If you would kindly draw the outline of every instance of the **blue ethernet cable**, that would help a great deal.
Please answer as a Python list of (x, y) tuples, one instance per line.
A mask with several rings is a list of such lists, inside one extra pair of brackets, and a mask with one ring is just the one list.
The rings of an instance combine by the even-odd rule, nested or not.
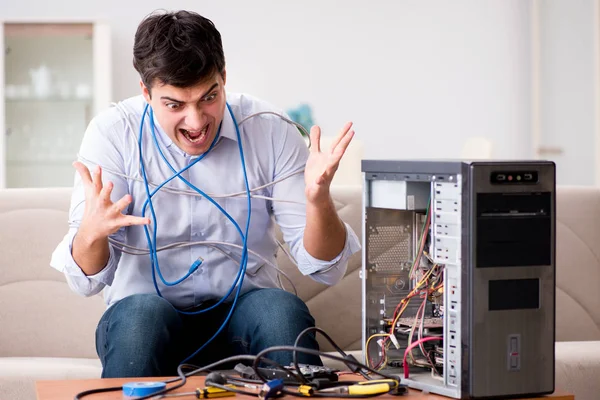
[[(187, 362), (197, 354), (218, 336), (225, 327), (231, 316), (238, 300), (246, 270), (248, 257), (247, 240), (251, 214), (251, 196), (239, 127), (230, 106), (226, 104), (235, 126), (244, 178), (247, 196), (248, 215), (244, 234), (234, 219), (214, 200), (180, 175), (207, 155), (216, 143), (220, 132), (220, 128), (213, 142), (207, 151), (191, 164), (177, 172), (168, 161), (162, 152), (156, 138), (152, 109), (150, 107), (151, 127), (154, 141), (164, 161), (175, 174), (161, 184), (151, 194), (144, 167), (142, 152), (142, 144), (143, 124), (149, 105), (145, 108), (140, 125), (140, 131), (138, 142), (140, 153), (140, 165), (147, 195), (147, 199), (144, 204), (142, 216), (144, 215), (146, 206), (149, 205), (155, 225), (153, 235), (154, 243), (151, 239), (147, 227), (144, 228), (151, 255), (153, 281), (157, 293), (162, 297), (156, 281), (155, 268), (156, 268), (163, 283), (167, 284), (162, 275), (159, 268), (157, 254), (155, 246), (156, 242), (156, 218), (151, 197), (167, 183), (176, 177), (183, 181), (191, 188), (206, 198), (220, 210), (234, 225), (240, 234), (243, 241), (242, 256), (238, 273), (227, 294), (223, 296), (220, 301), (208, 308), (192, 312), (178, 311), (184, 314), (198, 314), (214, 308), (225, 301), (231, 294), (232, 290), (237, 287), (230, 311), (217, 332), (192, 354), (185, 359), (183, 363)], [(172, 285), (179, 283), (188, 277), (199, 267), (200, 263), (196, 261), (185, 276), (174, 283), (168, 282)]]
[[(164, 155), (157, 140), (153, 122), (153, 111), (150, 107), (151, 126), (154, 141), (160, 154), (164, 161), (175, 174), (175, 175), (159, 186), (159, 188), (176, 176), (183, 181), (191, 188), (209, 200), (213, 204), (233, 223), (241, 237), (245, 243), (245, 237), (236, 221), (217, 203), (213, 199), (184, 178), (179, 175), (200, 160), (196, 160), (190, 165), (178, 172), (171, 165)], [(208, 311), (222, 304), (231, 294), (241, 276), (244, 276), (247, 262), (244, 258), (247, 258), (247, 245), (245, 251), (243, 246), (241, 263), (240, 267), (245, 266), (239, 270), (228, 292), (215, 304), (211, 307), (193, 312), (180, 311), (185, 314), (196, 314)], [(164, 280), (161, 273), (155, 249), (156, 243), (156, 228), (154, 231), (154, 241), (151, 245), (147, 231), (146, 234), (150, 249), (152, 254), (151, 261), (154, 260), (157, 269), (160, 277)], [(199, 267), (200, 262), (196, 261), (192, 266), (186, 276), (179, 280), (179, 282), (185, 279)], [(235, 118), (228, 104), (228, 109), (234, 122), (239, 141), (241, 139)], [(155, 279), (155, 271), (153, 267), (152, 271), (155, 289), (160, 296), (161, 294)], [(245, 162), (243, 158), (243, 148), (241, 152), (243, 171), (247, 182), (247, 176), (245, 172)], [(216, 138), (210, 148), (200, 157), (204, 157), (216, 142)], [(147, 201), (146, 199), (142, 215), (144, 215)], [(152, 204), (150, 199), (151, 210), (153, 210)], [(249, 186), (246, 182), (246, 186), (249, 191)], [(157, 189), (150, 195), (152, 195), (159, 189)], [(153, 216), (156, 219), (155, 213)]]
[[(148, 228), (144, 225), (144, 230), (149, 247), (152, 271), (154, 277), (154, 268), (156, 264), (158, 274), (162, 282), (167, 286), (173, 286), (178, 284), (189, 277), (201, 264), (200, 259), (193, 263), (188, 272), (185, 276), (173, 282), (167, 282), (163, 276), (158, 265), (158, 260), (156, 251), (157, 231), (157, 220), (151, 198), (156, 193), (166, 184), (179, 175), (191, 167), (205, 157), (215, 145), (220, 133), (220, 127), (214, 140), (208, 150), (192, 163), (178, 172), (173, 169), (164, 156), (155, 137), (153, 119), (151, 122), (152, 131), (156, 145), (161, 155), (175, 174), (166, 180), (150, 193), (144, 166), (141, 141), (143, 132), (143, 123), (149, 106), (147, 103), (140, 126), (140, 132), (138, 140), (138, 145), (140, 153), (140, 160), (141, 170), (145, 185), (147, 195), (147, 199), (144, 204), (142, 210), (142, 216), (145, 216), (146, 209), (149, 204), (155, 228), (153, 232), (153, 240), (150, 239)], [(160, 296), (161, 295), (156, 283), (155, 288)], [(241, 235), (241, 230), (236, 226), (238, 230)], [(151, 119), (153, 117), (151, 112)], [(219, 209), (223, 212), (226, 211)]]

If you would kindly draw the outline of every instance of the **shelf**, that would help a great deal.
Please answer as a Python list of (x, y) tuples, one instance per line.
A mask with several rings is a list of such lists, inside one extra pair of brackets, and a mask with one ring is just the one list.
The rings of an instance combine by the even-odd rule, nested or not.
[(13, 104), (26, 103), (92, 103), (93, 99), (89, 98), (69, 98), (51, 97), (46, 98), (5, 98), (5, 103), (8, 104), (15, 103)]
[(51, 160), (53, 159), (49, 159), (43, 160), (45, 159), (29, 160), (7, 160), (7, 166), (23, 167), (24, 166), (38, 166), (42, 165), (51, 166), (67, 166), (71, 167), (72, 162), (75, 160), (75, 156), (74, 158)]
[(87, 37), (92, 37), (93, 33), (93, 24), (89, 23), (41, 23), (4, 23), (4, 32), (7, 37), (36, 37), (59, 36), (72, 36), (83, 35)]

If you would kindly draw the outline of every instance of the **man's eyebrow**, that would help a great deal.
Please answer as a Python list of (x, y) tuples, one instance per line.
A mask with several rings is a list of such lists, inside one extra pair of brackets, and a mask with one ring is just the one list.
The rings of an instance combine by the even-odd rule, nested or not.
[(184, 103), (183, 101), (175, 99), (171, 97), (167, 96), (161, 96), (161, 99), (166, 100), (167, 100), (180, 103)]
[(218, 82), (214, 83), (201, 97), (202, 98), (206, 97), (207, 95), (215, 89), (219, 85)]
[[(169, 96), (161, 96), (160, 98), (164, 100), (167, 100), (179, 103), (185, 103), (184, 101), (178, 100)], [(218, 83), (215, 83), (200, 97), (203, 98), (205, 97), (218, 86)]]

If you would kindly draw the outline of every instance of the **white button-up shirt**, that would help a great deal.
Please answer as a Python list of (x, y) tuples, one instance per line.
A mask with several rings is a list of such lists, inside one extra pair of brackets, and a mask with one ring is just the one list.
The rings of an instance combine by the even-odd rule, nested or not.
[[(283, 202), (252, 197), (251, 221), (247, 238), (247, 247), (275, 265), (278, 246), (274, 237), (274, 223), (278, 224), (301, 273), (325, 284), (334, 284), (342, 278), (347, 268), (347, 259), (361, 248), (358, 239), (347, 223), (345, 246), (340, 254), (331, 261), (316, 260), (306, 250), (302, 241), (306, 222), (304, 173), (300, 173), (252, 194), (296, 202)], [(132, 194), (133, 200), (126, 212), (140, 217), (147, 194), (141, 177), (138, 145), (139, 127), (146, 102), (141, 95), (126, 100), (95, 117), (88, 127), (80, 148), (80, 160), (92, 170), (97, 165), (103, 166), (103, 182), (113, 181), (112, 201), (116, 201), (126, 194)], [(108, 306), (129, 295), (155, 292), (149, 255), (132, 255), (111, 246), (108, 264), (98, 274), (86, 276), (72, 258), (72, 243), (83, 216), (85, 201), (84, 189), (79, 175), (75, 174), (74, 189), (70, 207), (69, 230), (52, 255), (51, 266), (64, 273), (71, 288), (78, 293), (88, 296), (103, 291)], [(238, 272), (241, 249), (223, 245), (218, 245), (227, 255), (211, 246), (193, 245), (158, 252), (159, 267), (165, 280), (172, 282), (184, 276), (199, 257), (204, 261), (189, 278), (174, 286), (166, 286), (156, 277), (161, 294), (178, 308), (194, 307), (207, 300), (219, 299), (228, 292)], [(304, 168), (309, 152), (297, 128), (274, 115), (264, 114), (245, 121), (240, 128), (249, 185), (251, 189), (267, 184)], [(242, 239), (232, 223), (205, 197), (169, 192), (163, 188), (152, 197), (157, 220), (157, 248), (178, 242), (218, 241), (242, 245)], [(208, 195), (217, 195), (246, 192), (234, 122), (226, 108), (217, 144), (205, 157), (181, 175)], [(159, 154), (150, 129), (150, 116), (146, 115), (142, 139), (142, 154), (151, 191), (173, 174)], [(278, 287), (277, 271), (259, 258), (250, 254), (241, 293), (256, 288)], [(238, 123), (252, 114), (263, 111), (283, 112), (249, 95), (227, 94), (228, 102)], [(154, 120), (157, 141), (169, 162), (178, 171), (193, 162), (197, 157), (186, 154), (170, 140), (158, 123)], [(244, 233), (248, 214), (247, 198), (244, 194), (236, 197), (214, 197), (215, 201), (233, 217)], [(140, 249), (148, 249), (146, 236), (141, 225), (119, 229), (111, 238)], [(164, 187), (190, 190), (184, 182), (175, 178)], [(146, 216), (151, 218), (150, 209), (146, 208)]]

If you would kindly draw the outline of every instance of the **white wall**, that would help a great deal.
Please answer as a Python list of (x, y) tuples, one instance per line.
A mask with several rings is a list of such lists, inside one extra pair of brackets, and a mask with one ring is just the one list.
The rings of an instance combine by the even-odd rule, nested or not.
[(598, 128), (598, 70), (600, 66), (597, 59), (599, 40), (597, 0), (554, 0), (550, 1), (539, 1), (539, 77), (539, 141), (542, 148), (560, 150), (562, 154), (539, 154), (543, 158), (551, 158), (557, 163), (557, 182), (581, 185), (600, 184), (600, 170), (596, 165), (599, 149), (595, 144)]
[(369, 158), (458, 157), (464, 140), (471, 136), (485, 136), (495, 143), (494, 157), (521, 158), (532, 156), (530, 137), (531, 121), (530, 2), (521, 0), (405, 0), (401, 1), (365, 0), (328, 1), (322, 0), (287, 1), (263, 0), (197, 1), (127, 1), (105, 0), (100, 2), (23, 0), (17, 1), (2, 0), (0, 4), (1, 18), (70, 18), (103, 19), (112, 26), (114, 95), (117, 99), (138, 93), (138, 79), (131, 65), (133, 37), (137, 25), (144, 15), (168, 4), (169, 9), (190, 8), (212, 19), (222, 33), (228, 65), (228, 90), (249, 92), (285, 108), (307, 101), (313, 106), (315, 120), (324, 128), (325, 134), (333, 135), (346, 120), (354, 120), (358, 138), (365, 142), (365, 156)]

